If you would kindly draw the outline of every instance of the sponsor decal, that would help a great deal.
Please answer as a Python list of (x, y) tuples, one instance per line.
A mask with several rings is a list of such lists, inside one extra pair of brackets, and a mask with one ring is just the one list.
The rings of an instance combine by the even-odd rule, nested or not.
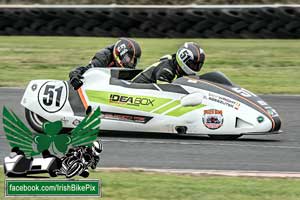
[(134, 106), (154, 106), (153, 104), (155, 100), (150, 98), (141, 97), (125, 96), (126, 95), (111, 94), (109, 99), (110, 103), (124, 104)]
[(104, 119), (114, 120), (130, 122), (141, 123), (147, 123), (153, 117), (144, 116), (132, 115), (116, 113), (104, 112), (102, 112), (101, 118)]
[(86, 93), (90, 102), (93, 102), (108, 105), (140, 111), (147, 112), (152, 112), (158, 114), (162, 114), (170, 116), (178, 117), (183, 115), (194, 110), (204, 107), (205, 105), (201, 104), (194, 106), (189, 106), (185, 107), (180, 105), (180, 100), (176, 100), (169, 98), (162, 98), (150, 96), (143, 96), (139, 95), (137, 96), (129, 94), (124, 94), (115, 92), (101, 91), (89, 90), (85, 90)]
[(212, 101), (216, 102), (234, 109), (239, 110), (240, 106), (240, 103), (231, 99), (227, 97), (223, 97), (212, 93), (209, 93), (208, 99)]
[(209, 110), (204, 110), (203, 118), (202, 119), (203, 123), (208, 129), (215, 130), (221, 127), (222, 126), (224, 121), (223, 112), (222, 110), (211, 109)]

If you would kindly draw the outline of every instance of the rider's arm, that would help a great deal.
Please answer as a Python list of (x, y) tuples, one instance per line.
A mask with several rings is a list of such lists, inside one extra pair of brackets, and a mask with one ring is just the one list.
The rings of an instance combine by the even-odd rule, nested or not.
[(161, 68), (157, 74), (157, 81), (169, 82), (170, 84), (175, 78), (175, 74), (171, 69), (167, 68)]
[(70, 83), (74, 88), (76, 90), (81, 87), (83, 83), (81, 80), (83, 78), (82, 75), (89, 69), (93, 67), (106, 67), (111, 63), (113, 58), (112, 57), (113, 45), (111, 45), (97, 52), (88, 65), (84, 67), (85, 66), (78, 67), (74, 69), (69, 73)]
[(175, 78), (176, 77), (176, 73), (174, 67), (171, 65), (170, 64), (169, 60), (165, 60), (163, 61), (162, 61), (155, 74), (156, 76), (156, 80), (159, 81), (167, 82), (171, 83)]
[(78, 67), (72, 70), (69, 74), (69, 76), (70, 78), (75, 75), (82, 75), (89, 69), (95, 67), (106, 67), (111, 63), (112, 59), (113, 44), (103, 49), (96, 53), (88, 65), (84, 67), (85, 66)]
[(133, 83), (156, 83), (156, 79), (154, 74), (155, 74), (154, 72), (156, 68), (159, 63), (160, 62), (156, 63), (150, 66), (144, 70), (135, 77), (132, 80)]
[(109, 65), (113, 60), (113, 51), (114, 45), (112, 45), (105, 48), (100, 50), (100, 51), (96, 53), (90, 62), (89, 66), (90, 65), (92, 67), (108, 67)]

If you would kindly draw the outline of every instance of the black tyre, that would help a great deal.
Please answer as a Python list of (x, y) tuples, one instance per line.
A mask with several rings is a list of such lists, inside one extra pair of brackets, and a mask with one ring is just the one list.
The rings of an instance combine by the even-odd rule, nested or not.
[(57, 177), (56, 171), (51, 171), (53, 170), (49, 171), (49, 175), (52, 177)]
[(86, 178), (89, 176), (89, 172), (87, 171), (83, 171), (80, 175), (81, 177)]
[(80, 174), (80, 172), (83, 168), (83, 164), (79, 162), (76, 162), (71, 165), (73, 166), (71, 166), (67, 169), (66, 178), (72, 178), (72, 177)]
[[(35, 113), (31, 111), (26, 108), (25, 109), (25, 116), (28, 123), (32, 129), (39, 133), (43, 133), (43, 123), (47, 122), (47, 120)], [(71, 128), (63, 128), (60, 133), (67, 133), (71, 131), (73, 129)]]
[(42, 133), (43, 131), (43, 123), (48, 121), (35, 113), (31, 111), (26, 108), (25, 109), (25, 116), (27, 121), (33, 130), (38, 131), (36, 132)]
[(210, 138), (214, 140), (234, 140), (242, 136), (243, 135), (209, 135)]

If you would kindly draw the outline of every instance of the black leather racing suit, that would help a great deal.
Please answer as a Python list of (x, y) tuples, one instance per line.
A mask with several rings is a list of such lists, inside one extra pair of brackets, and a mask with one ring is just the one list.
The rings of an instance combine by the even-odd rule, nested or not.
[(78, 74), (82, 75), (83, 74), (89, 69), (95, 67), (111, 67), (116, 66), (116, 64), (113, 57), (113, 51), (114, 45), (111, 45), (107, 47), (102, 49), (96, 53), (90, 62), (87, 66), (78, 67), (74, 69), (69, 73), (69, 75), (70, 79), (73, 75)]
[(102, 49), (96, 53), (90, 62), (87, 66), (84, 66), (78, 67), (74, 69), (69, 73), (70, 83), (73, 87), (76, 90), (80, 88), (83, 83), (80, 79), (84, 78), (81, 76), (89, 69), (95, 67), (113, 67), (117, 66), (114, 59), (113, 54), (114, 45), (111, 45), (107, 47), (103, 49)]
[(147, 68), (133, 79), (132, 82), (137, 83), (157, 83), (157, 81), (162, 81), (171, 83), (174, 79), (186, 75), (178, 66), (176, 60), (175, 54), (171, 55), (168, 55), (163, 57), (158, 61), (160, 62), (155, 63)]

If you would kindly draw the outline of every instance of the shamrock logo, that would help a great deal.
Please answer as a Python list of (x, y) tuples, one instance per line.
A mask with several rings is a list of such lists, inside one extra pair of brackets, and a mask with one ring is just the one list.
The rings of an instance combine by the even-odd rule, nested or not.
[[(45, 150), (51, 150), (54, 154), (61, 153), (66, 153), (69, 147), (86, 146), (91, 146), (96, 139), (99, 131), (100, 121), (100, 117), (101, 112), (99, 107), (93, 112), (91, 112), (91, 108), (88, 110), (87, 115), (70, 133), (66, 134), (60, 134), (63, 127), (61, 121), (49, 122), (45, 122), (43, 125), (43, 130), (44, 134), (35, 134), (30, 131), (26, 126), (15, 114), (4, 107), (3, 110), (3, 126), (7, 140), (12, 148), (17, 147), (25, 153), (28, 157), (37, 155), (41, 153)], [(33, 150), (33, 144), (37, 145), (36, 146), (36, 151)]]
[(42, 152), (49, 149), (52, 150), (53, 153), (57, 153), (57, 151), (64, 153), (68, 150), (68, 146), (71, 142), (72, 141), (70, 136), (66, 134), (59, 134), (63, 127), (62, 126), (62, 122), (60, 121), (56, 121), (54, 122), (47, 122), (43, 124), (43, 132), (46, 134), (38, 134), (38, 135), (34, 137), (34, 142), (36, 143), (38, 152)]

